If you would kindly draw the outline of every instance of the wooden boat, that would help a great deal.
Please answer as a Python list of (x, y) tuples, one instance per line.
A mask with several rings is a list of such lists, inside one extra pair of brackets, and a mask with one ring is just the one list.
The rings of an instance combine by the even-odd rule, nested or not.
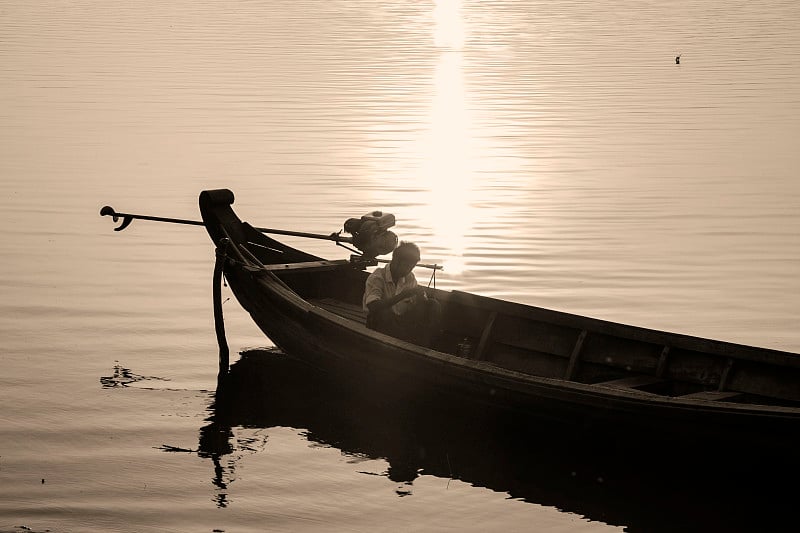
[[(327, 260), (290, 247), (240, 220), (231, 207), (235, 198), (229, 190), (202, 191), (199, 205), (204, 224), (219, 252), (224, 251), (223, 271), (232, 292), (263, 332), (282, 350), (376, 397), (399, 390), (408, 395), (442, 396), (537, 417), (542, 416), (580, 425), (661, 437), (713, 439), (716, 443), (796, 447), (800, 442), (800, 355), (791, 353), (642, 328), (456, 291), (433, 290), (442, 307), (443, 333), (430, 348), (419, 346), (367, 329), (361, 303), (369, 263), (361, 258)], [(464, 354), (465, 338), (474, 349)]]

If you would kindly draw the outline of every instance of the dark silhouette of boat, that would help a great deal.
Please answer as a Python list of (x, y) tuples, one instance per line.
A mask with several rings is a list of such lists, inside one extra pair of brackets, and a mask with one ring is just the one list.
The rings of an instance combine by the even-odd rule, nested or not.
[[(453, 401), (509, 412), (513, 416), (536, 416), (579, 427), (597, 427), (609, 434), (622, 433), (640, 443), (669, 441), (694, 448), (695, 453), (713, 454), (759, 447), (771, 453), (795, 454), (800, 441), (800, 358), (797, 354), (653, 330), (484, 297), (461, 291), (430, 290), (442, 307), (442, 332), (428, 348), (367, 329), (361, 303), (368, 266), (375, 261), (365, 253), (343, 260), (326, 260), (285, 245), (239, 219), (232, 209), (233, 193), (227, 190), (204, 191), (199, 197), (203, 222), (217, 248), (218, 264), (236, 297), (268, 337), (287, 353), (325, 371), (330, 380), (370, 393), (373, 403), (392, 390), (409, 398), (449, 396)], [(747, 450), (737, 462), (749, 460)]]

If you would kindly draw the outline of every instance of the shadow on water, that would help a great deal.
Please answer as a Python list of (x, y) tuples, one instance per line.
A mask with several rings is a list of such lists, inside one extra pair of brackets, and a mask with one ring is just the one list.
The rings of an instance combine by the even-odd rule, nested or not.
[[(625, 436), (559, 426), (551, 421), (525, 419), (428, 396), (411, 400), (340, 384), (276, 350), (245, 351), (220, 383), (209, 424), (201, 429), (198, 454), (212, 459), (215, 466), (214, 483), (223, 490), (232, 477), (236, 462), (225, 457), (241, 453), (233, 439), (232, 427), (266, 428), (279, 426), (306, 429), (308, 440), (336, 447), (344, 453), (384, 459), (389, 463), (387, 478), (410, 486), (420, 474), (458, 480), (503, 493), (527, 502), (550, 506), (632, 531), (702, 531), (779, 530), (796, 519), (792, 486), (799, 470), (796, 465), (770, 464), (768, 456), (754, 452), (750, 456), (690, 453), (691, 442), (683, 453), (654, 445), (627, 447)], [(217, 505), (225, 506), (224, 493)]]

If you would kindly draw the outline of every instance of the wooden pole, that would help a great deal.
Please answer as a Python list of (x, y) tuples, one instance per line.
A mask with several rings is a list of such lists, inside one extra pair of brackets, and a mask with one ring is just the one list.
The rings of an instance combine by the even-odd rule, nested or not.
[(213, 276), (213, 304), (216, 336), (219, 347), (219, 362), (218, 385), (221, 384), (229, 369), (229, 348), (226, 340), (222, 307), (222, 293), (221, 289), (223, 272), (223, 268), (227, 257), (226, 253), (229, 242), (229, 239), (222, 239), (216, 250), (216, 258)]

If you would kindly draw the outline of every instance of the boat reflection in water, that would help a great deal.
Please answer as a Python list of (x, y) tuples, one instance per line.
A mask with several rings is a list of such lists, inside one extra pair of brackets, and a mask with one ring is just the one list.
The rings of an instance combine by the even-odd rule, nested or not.
[(800, 470), (797, 464), (771, 464), (768, 453), (731, 448), (731, 453), (692, 454), (692, 442), (679, 452), (673, 445), (627, 447), (624, 434), (605, 434), (597, 428), (571, 428), (552, 420), (531, 420), (463, 404), (455, 405), (444, 398), (391, 396), (359, 387), (338, 386), (308, 366), (275, 350), (243, 351), (240, 358), (221, 379), (209, 424), (200, 431), (199, 455), (213, 459), (215, 467), (214, 483), (222, 490), (216, 503), (225, 507), (226, 480), (232, 479), (236, 456), (243, 451), (233, 437), (232, 427), (270, 428), (279, 426), (306, 429), (308, 440), (339, 448), (343, 453), (384, 459), (390, 464), (386, 475), (394, 482), (410, 484), (421, 474), (453, 479), (508, 494), (513, 498), (553, 507), (612, 525), (625, 526), (627, 531), (689, 531), (777, 530), (796, 519), (792, 487)]

